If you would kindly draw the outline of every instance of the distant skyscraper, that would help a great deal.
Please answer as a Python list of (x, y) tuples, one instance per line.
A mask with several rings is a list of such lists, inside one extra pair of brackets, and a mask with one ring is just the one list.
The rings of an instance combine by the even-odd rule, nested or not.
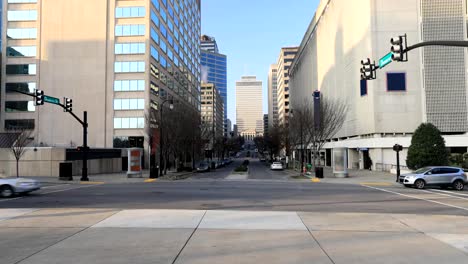
[(270, 66), (268, 77), (268, 127), (271, 128), (277, 125), (278, 125), (278, 102), (277, 97), (278, 99), (277, 90), (277, 71), (278, 73), (277, 67), (278, 67), (275, 63)]
[(281, 49), (277, 64), (278, 68), (277, 75), (277, 83), (278, 117), (278, 121), (280, 125), (288, 125), (289, 109), (289, 102), (290, 104), (289, 95), (289, 70), (294, 59), (294, 58), (298, 51), (298, 47), (287, 47)]
[(263, 119), (264, 135), (263, 133), (264, 137), (267, 137), (269, 133), (268, 134), (269, 126), (269, 118), (268, 114), (264, 114)]
[(262, 98), (262, 82), (256, 79), (256, 76), (243, 76), (240, 81), (236, 81), (236, 121), (238, 128), (239, 135), (246, 137), (247, 140), (252, 140), (256, 136), (263, 135), (263, 121)]
[(230, 119), (227, 119), (227, 137), (230, 138), (233, 136), (232, 133), (232, 123)]
[(214, 38), (204, 35), (201, 38), (201, 57), (202, 77), (202, 81), (208, 83), (214, 83), (221, 96), (223, 100), (224, 106), (224, 134), (226, 137), (228, 132), (227, 129), (227, 59), (226, 55), (220, 54), (218, 48), (216, 41)]
[(215, 38), (206, 35), (202, 35), (201, 38), (200, 48), (203, 50), (208, 51), (214, 53), (219, 53), (218, 47)]

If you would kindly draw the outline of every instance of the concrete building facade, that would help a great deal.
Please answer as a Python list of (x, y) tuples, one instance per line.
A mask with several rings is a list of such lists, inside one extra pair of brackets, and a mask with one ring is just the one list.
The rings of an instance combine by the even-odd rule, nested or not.
[(272, 64), (270, 67), (268, 74), (268, 120), (269, 124), (268, 125), (269, 129), (273, 128), (273, 127), (278, 125), (278, 107), (277, 80), (277, 76), (278, 68), (276, 64)]
[(224, 136), (224, 128), (223, 124), (224, 119), (223, 114), (224, 111), (222, 98), (219, 92), (216, 88), (215, 84), (209, 83), (202, 83), (201, 90), (201, 118), (202, 124), (210, 128), (213, 140), (214, 139)]
[(390, 170), (396, 163), (392, 146), (397, 143), (403, 145), (405, 149), (401, 154), (401, 161), (404, 167), (412, 132), (423, 122), (430, 122), (436, 125), (444, 134), (447, 146), (454, 151), (466, 152), (468, 144), (467, 127), (467, 61), (466, 50), (459, 48), (429, 47), (409, 52), (409, 62), (405, 63), (394, 62), (377, 72), (377, 79), (373, 81), (361, 81), (359, 72), (361, 67), (360, 61), (367, 58), (377, 61), (391, 50), (390, 38), (407, 33), (409, 44), (433, 40), (467, 40), (467, 4), (465, 0), (444, 1), (440, 0), (408, 0), (394, 1), (372, 0), (353, 1), (341, 0), (322, 0), (303, 39), (290, 71), (291, 104), (292, 108), (306, 100), (312, 100), (312, 91), (320, 90), (324, 98), (343, 100), (348, 106), (347, 118), (341, 131), (325, 145), (327, 165), (331, 165), (331, 149), (344, 147), (348, 149), (348, 166), (352, 168), (364, 168), (365, 160), (371, 158), (375, 170)]
[(200, 0), (181, 1), (149, 0), (126, 1), (122, 0), (36, 0), (20, 1), (2, 0), (4, 5), (2, 38), (3, 44), (2, 53), (6, 55), (2, 63), (1, 104), (0, 131), (13, 127), (33, 128), (36, 132), (34, 144), (38, 146), (69, 147), (81, 145), (82, 139), (81, 125), (55, 105), (47, 104), (35, 107), (31, 97), (15, 93), (14, 89), (29, 92), (40, 89), (47, 95), (59, 98), (68, 97), (73, 99), (73, 111), (81, 118), (83, 111), (88, 111), (89, 133), (89, 146), (97, 148), (116, 148), (115, 141), (123, 142), (138, 138), (137, 142), (143, 142), (145, 137), (146, 115), (150, 109), (157, 111), (162, 100), (172, 98), (199, 113), (200, 109), (200, 67), (199, 40), (201, 23)]
[(298, 50), (298, 47), (286, 47), (281, 49), (277, 63), (277, 93), (278, 115), (278, 124), (284, 126), (288, 126), (288, 120), (290, 108), (290, 104), (289, 79), (290, 79), (289, 74), (290, 68), (296, 54)]
[(262, 89), (262, 81), (256, 79), (256, 76), (243, 76), (240, 80), (236, 82), (236, 122), (239, 135), (247, 138), (245, 139), (252, 140), (257, 136), (263, 135), (263, 130)]

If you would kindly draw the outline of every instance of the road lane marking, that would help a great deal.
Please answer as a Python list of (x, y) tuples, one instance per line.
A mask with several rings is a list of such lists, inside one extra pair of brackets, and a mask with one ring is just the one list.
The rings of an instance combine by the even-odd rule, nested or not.
[(321, 180), (317, 178), (314, 178), (310, 180), (315, 183), (319, 183), (320, 181)]
[(156, 179), (147, 179), (143, 181), (146, 183), (151, 183), (156, 181)]
[(65, 189), (63, 190), (59, 190), (47, 192), (41, 193), (39, 194), (48, 194), (52, 193), (63, 192), (65, 191), (78, 189), (85, 188), (94, 187), (99, 185), (97, 184), (94, 184), (90, 185), (80, 186), (78, 187)]
[(81, 181), (80, 184), (85, 185), (98, 185), (106, 183), (104, 182), (97, 182), (85, 181)]
[(468, 194), (464, 194), (460, 192), (456, 192), (444, 190), (432, 189), (432, 191), (441, 192), (451, 194), (458, 196), (463, 196), (468, 197)]
[[(377, 190), (384, 192), (390, 193), (402, 196), (425, 201), (454, 208), (466, 211), (468, 211), (468, 208), (457, 206), (449, 204), (436, 201), (428, 199), (422, 198), (416, 196), (404, 194), (380, 188), (364, 185), (361, 186)], [(435, 193), (433, 194), (438, 194), (436, 193)]]
[(466, 200), (468, 201), (468, 198), (461, 197), (453, 195), (447, 194), (448, 193), (443, 193), (435, 192), (427, 190), (420, 190), (427, 193), (430, 193), (444, 196), (451, 197), (459, 199)]
[(390, 183), (386, 183), (372, 182), (362, 182), (364, 183), (360, 183), (360, 185), (369, 186), (392, 186), (394, 185)]

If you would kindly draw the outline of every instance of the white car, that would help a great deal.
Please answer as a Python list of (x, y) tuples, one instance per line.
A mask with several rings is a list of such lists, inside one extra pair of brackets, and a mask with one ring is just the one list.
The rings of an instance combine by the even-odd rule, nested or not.
[(17, 194), (23, 194), (38, 190), (41, 188), (40, 182), (32, 179), (20, 178), (6, 178), (4, 179), (0, 179), (0, 197), (7, 198), (11, 197)]
[(282, 170), (284, 169), (282, 163), (280, 162), (275, 162), (273, 163), (272, 163), (270, 167), (272, 171), (273, 170)]

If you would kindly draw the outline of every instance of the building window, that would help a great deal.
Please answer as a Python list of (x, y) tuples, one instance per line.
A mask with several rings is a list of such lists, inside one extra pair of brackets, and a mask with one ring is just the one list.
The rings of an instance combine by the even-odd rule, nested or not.
[(37, 19), (37, 10), (9, 10), (7, 14), (8, 20), (9, 21), (36, 21)]
[(145, 65), (144, 61), (134, 61), (128, 62), (115, 62), (115, 73), (120, 73), (139, 72), (145, 72)]
[(19, 64), (17, 65), (6, 65), (6, 74), (13, 75), (35, 75), (36, 73), (36, 64)]
[(156, 9), (157, 10), (159, 11), (160, 7), (159, 0), (151, 0), (152, 3)]
[(150, 35), (152, 40), (156, 43), (159, 44), (159, 36), (155, 29), (152, 26), (151, 28)]
[(387, 91), (406, 91), (406, 73), (387, 73)]
[(37, 37), (37, 29), (35, 28), (11, 28), (7, 29), (7, 38), (14, 39), (36, 39)]
[(363, 96), (367, 95), (367, 80), (361, 80), (360, 83), (360, 95)]
[(116, 43), (115, 46), (115, 54), (144, 54), (146, 50), (145, 43)]
[(35, 127), (35, 120), (33, 119), (13, 119), (11, 120), (5, 120), (5, 129), (9, 130), (22, 129), (34, 129)]
[(114, 91), (121, 91), (125, 92), (130, 91), (144, 91), (145, 89), (145, 80), (117, 80), (115, 81), (114, 82)]
[(141, 17), (145, 17), (145, 7), (119, 7), (117, 8), (116, 9), (116, 13), (115, 17), (118, 18), (130, 18)]
[(167, 31), (166, 27), (162, 24), (160, 26), (160, 31), (162, 35), (163, 36), (167, 38)]
[(5, 85), (7, 94), (8, 93), (12, 93), (18, 91), (29, 93), (33, 93), (36, 88), (36, 84), (37, 83), (33, 82), (28, 83), (25, 82), (21, 83), (6, 83)]
[(136, 117), (132, 117), (130, 118), (114, 118), (114, 129), (133, 129), (144, 128), (144, 124), (145, 124), (144, 118)]
[(37, 50), (36, 46), (18, 46), (14, 47), (7, 47), (7, 56), (12, 57), (36, 57), (36, 50)]
[(159, 53), (156, 48), (152, 45), (151, 46), (151, 55), (157, 62), (159, 59)]
[(115, 36), (144, 36), (145, 34), (145, 25), (143, 24), (136, 24), (132, 25), (116, 25), (115, 28)]
[(8, 3), (37, 3), (37, 0), (8, 0)]
[(151, 20), (158, 28), (160, 23), (160, 22), (158, 17), (154, 11), (152, 9), (151, 11), (151, 15), (150, 13), (151, 19)]
[(6, 101), (5, 104), (5, 112), (34, 112), (35, 110), (34, 102), (32, 101)]
[(144, 99), (114, 99), (114, 110), (144, 110), (145, 108)]

